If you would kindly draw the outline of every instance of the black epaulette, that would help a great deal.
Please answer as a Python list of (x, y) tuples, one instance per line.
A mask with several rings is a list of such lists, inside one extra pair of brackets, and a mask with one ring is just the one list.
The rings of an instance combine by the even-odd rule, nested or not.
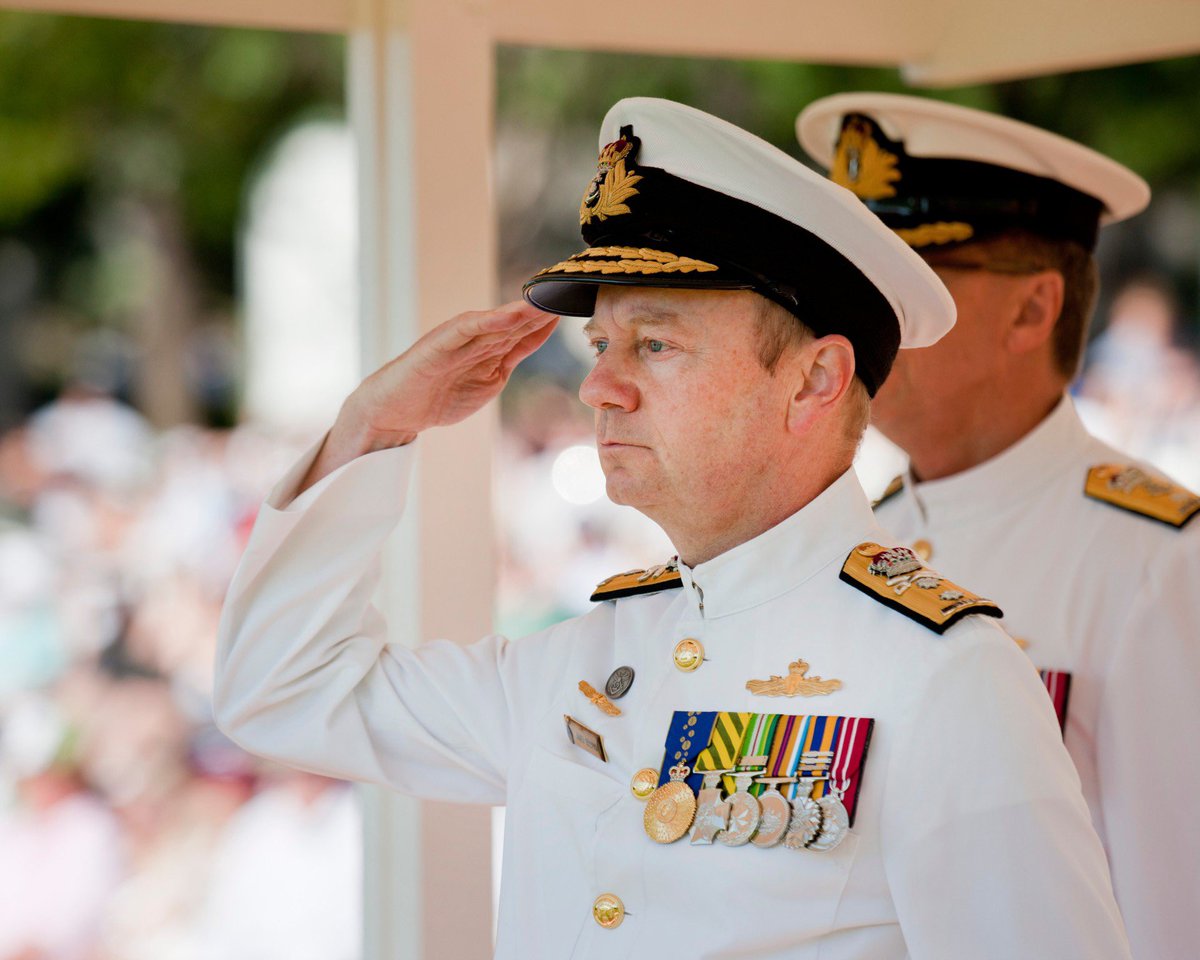
[(840, 579), (886, 605), (941, 634), (960, 619), (973, 614), (1001, 617), (1003, 613), (997, 604), (954, 584), (927, 567), (914, 551), (906, 547), (885, 547), (873, 542), (861, 543), (850, 553), (840, 573)]
[(1148, 473), (1139, 467), (1127, 464), (1104, 464), (1091, 467), (1087, 474), (1084, 487), (1085, 496), (1160, 522), (1178, 529), (1183, 527), (1200, 512), (1200, 496), (1166, 478)]
[(590, 598), (591, 601), (604, 601), (657, 592), (682, 586), (682, 579), (678, 569), (677, 559), (673, 559), (664, 564), (650, 568), (629, 571), (612, 576), (599, 583)]
[(872, 506), (873, 510), (878, 508), (901, 492), (904, 487), (904, 475), (897, 475), (888, 485), (880, 497), (873, 501)]

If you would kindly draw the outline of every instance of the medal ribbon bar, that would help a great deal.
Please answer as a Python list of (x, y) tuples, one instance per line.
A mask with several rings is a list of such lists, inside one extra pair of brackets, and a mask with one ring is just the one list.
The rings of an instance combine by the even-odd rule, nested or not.
[[(693, 769), (698, 773), (715, 770), (733, 769), (742, 755), (742, 748), (746, 735), (757, 715), (753, 713), (731, 712), (720, 712), (716, 716), (709, 745), (697, 756)], [(721, 780), (727, 793), (734, 793), (736, 785), (732, 778), (726, 774)]]
[(693, 772), (685, 781), (694, 793), (698, 793), (702, 783), (702, 774), (695, 772), (694, 758), (708, 746), (713, 737), (714, 724), (718, 716), (717, 712), (675, 711), (666, 737), (664, 759), (660, 770), (659, 787), (670, 781), (670, 768), (680, 763), (693, 767)]

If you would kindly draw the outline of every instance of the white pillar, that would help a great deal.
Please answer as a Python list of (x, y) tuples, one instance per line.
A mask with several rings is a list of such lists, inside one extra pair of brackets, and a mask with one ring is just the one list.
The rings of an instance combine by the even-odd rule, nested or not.
[[(495, 226), (491, 182), (494, 53), (489, 33), (477, 7), (445, 0), (361, 0), (349, 47), (350, 110), (359, 148), (361, 311), (364, 373), (396, 354), (427, 329), (458, 312), (490, 306), (495, 298)], [(490, 811), (484, 808), (423, 802), (367, 789), (365, 799), (366, 887), (364, 960), (485, 959), (492, 951)], [(413, 504), (389, 551), (380, 601), (390, 621), (392, 641), (410, 644), (438, 636), (467, 643), (491, 631), (495, 559), (490, 497), (492, 448), (497, 424), (495, 404), (461, 425), (424, 435)]]

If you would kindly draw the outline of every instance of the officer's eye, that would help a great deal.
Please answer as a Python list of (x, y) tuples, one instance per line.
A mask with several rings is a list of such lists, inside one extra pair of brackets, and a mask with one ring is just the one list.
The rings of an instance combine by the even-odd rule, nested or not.
[(608, 344), (608, 340), (600, 340), (598, 339), (591, 342), (592, 347), (596, 354), (598, 355), (604, 352), (607, 348)]
[(662, 341), (654, 340), (649, 340), (647, 343), (647, 347), (651, 352), (658, 353), (665, 349), (665, 345)]

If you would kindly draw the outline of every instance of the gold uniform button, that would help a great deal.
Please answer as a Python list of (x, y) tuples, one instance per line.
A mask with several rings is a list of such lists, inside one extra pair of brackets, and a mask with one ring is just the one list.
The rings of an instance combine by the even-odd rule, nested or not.
[(658, 786), (659, 772), (652, 768), (644, 768), (637, 771), (633, 776), (631, 782), (631, 791), (637, 799), (646, 799)]
[(913, 545), (913, 549), (917, 556), (924, 561), (929, 561), (933, 555), (933, 549), (930, 541), (923, 539), (918, 539)]
[(701, 643), (693, 638), (685, 638), (677, 643), (674, 649), (673, 658), (675, 666), (683, 672), (694, 672), (704, 660), (704, 649)]
[(623, 921), (625, 914), (625, 909), (622, 900), (614, 894), (606, 893), (596, 898), (593, 905), (593, 916), (598, 925), (606, 929), (612, 929), (618, 927)]

